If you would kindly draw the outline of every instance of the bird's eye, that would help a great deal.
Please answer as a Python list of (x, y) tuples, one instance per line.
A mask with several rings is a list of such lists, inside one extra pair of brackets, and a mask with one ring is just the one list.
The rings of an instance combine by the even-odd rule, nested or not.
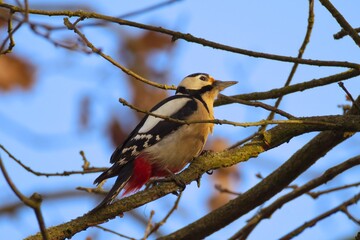
[(204, 76), (201, 76), (199, 79), (203, 81), (206, 81), (208, 79)]

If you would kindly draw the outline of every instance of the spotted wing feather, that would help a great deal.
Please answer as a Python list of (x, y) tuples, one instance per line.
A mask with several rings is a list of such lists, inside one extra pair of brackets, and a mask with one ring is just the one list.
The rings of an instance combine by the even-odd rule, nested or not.
[[(116, 182), (104, 200), (99, 206), (112, 201), (125, 185), (132, 173), (134, 159), (139, 155), (142, 150), (155, 144), (160, 141), (164, 137), (177, 129), (184, 124), (153, 117), (154, 116), (147, 115), (131, 133), (124, 143), (115, 150), (111, 157), (110, 162), (114, 164), (99, 176), (93, 183), (98, 184), (106, 179), (118, 176)], [(185, 119), (197, 110), (197, 104), (194, 98), (184, 95), (175, 95), (164, 100), (154, 107), (150, 112), (156, 112), (158, 109), (162, 115), (170, 116), (172, 118), (181, 120)], [(172, 108), (178, 104), (178, 108)], [(163, 108), (167, 111), (162, 111)]]

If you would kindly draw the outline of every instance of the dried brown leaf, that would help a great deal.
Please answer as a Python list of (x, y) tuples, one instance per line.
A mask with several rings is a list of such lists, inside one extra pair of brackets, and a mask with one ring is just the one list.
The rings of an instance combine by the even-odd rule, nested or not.
[(0, 55), (0, 90), (9, 91), (15, 88), (19, 87), (26, 90), (30, 89), (34, 82), (34, 67), (27, 61), (17, 56), (8, 54), (6, 55)]

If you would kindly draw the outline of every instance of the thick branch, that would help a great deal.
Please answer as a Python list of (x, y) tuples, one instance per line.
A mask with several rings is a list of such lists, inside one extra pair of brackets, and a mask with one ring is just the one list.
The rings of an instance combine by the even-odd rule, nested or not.
[[(303, 125), (285, 124), (274, 127), (264, 133), (264, 139), (256, 139), (240, 148), (216, 153), (210, 153), (196, 158), (187, 169), (186, 169), (179, 175), (186, 185), (199, 178), (207, 171), (223, 167), (228, 167), (257, 156), (261, 153), (289, 141), (292, 138), (307, 132), (315, 131), (324, 126), (312, 125)], [(84, 230), (89, 227), (102, 223), (114, 218), (122, 213), (138, 207), (155, 200), (175, 191), (179, 188), (174, 182), (160, 184), (147, 190), (139, 192), (131, 196), (122, 199), (94, 213), (88, 213), (71, 221), (48, 229), (51, 239), (57, 239), (70, 238), (78, 232)], [(250, 204), (257, 204), (261, 199), (268, 198), (271, 193), (263, 195), (257, 191), (264, 191), (273, 185), (267, 181), (259, 190), (257, 189), (247, 193), (244, 202), (244, 212), (255, 207)], [(332, 132), (326, 132), (326, 136), (330, 135), (329, 139), (325, 138), (316, 151), (319, 151), (323, 154), (328, 149), (320, 150), (330, 144), (332, 147), (334, 141), (331, 137), (345, 139), (342, 132), (335, 134)], [(344, 116), (344, 122), (349, 123), (350, 129), (343, 128), (344, 131), (354, 131), (354, 126), (350, 126), (354, 123), (360, 131), (360, 120), (358, 116)], [(297, 168), (302, 169), (302, 164), (306, 164), (299, 162), (292, 167), (287, 166), (291, 174), (292, 171), (298, 172)], [(41, 235), (37, 234), (27, 239), (41, 239)], [(288, 175), (286, 168), (279, 175)], [(287, 181), (278, 186), (287, 185)], [(315, 155), (316, 154), (309, 150), (309, 154)], [(195, 238), (200, 233), (196, 231)], [(201, 232), (203, 229), (196, 229)], [(184, 239), (192, 235), (187, 235)], [(258, 198), (260, 200), (253, 201)], [(234, 208), (233, 204), (230, 208)], [(226, 215), (229, 212), (225, 211)]]
[[(229, 224), (263, 203), (278, 193), (287, 186), (302, 173), (315, 163), (318, 159), (324, 156), (327, 152), (340, 143), (347, 139), (349, 135), (342, 131), (326, 131), (319, 134), (298, 151), (287, 161), (281, 166), (267, 177), (243, 194), (221, 207), (213, 211), (205, 216), (183, 228), (169, 235), (162, 238), (162, 240), (175, 239), (201, 239), (228, 225)], [(347, 114), (360, 114), (354, 106)], [(276, 140), (273, 138), (267, 138), (267, 134), (264, 134), (265, 140), (273, 147), (271, 140)], [(360, 96), (356, 101), (360, 103)]]
[(243, 228), (233, 236), (230, 238), (231, 240), (238, 239), (247, 239), (247, 237), (251, 232), (263, 219), (271, 217), (274, 212), (279, 209), (285, 204), (296, 198), (325, 183), (331, 180), (338, 175), (347, 170), (355, 166), (360, 165), (360, 156), (357, 156), (327, 170), (319, 177), (310, 181), (304, 185), (300, 187), (296, 188), (291, 192), (279, 198), (270, 205), (260, 210), (255, 216), (251, 218)]

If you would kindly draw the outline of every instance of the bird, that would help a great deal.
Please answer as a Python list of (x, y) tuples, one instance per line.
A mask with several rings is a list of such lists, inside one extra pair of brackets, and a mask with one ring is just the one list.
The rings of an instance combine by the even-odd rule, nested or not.
[[(124, 190), (122, 196), (132, 193), (138, 190), (151, 179), (169, 177), (173, 177), (202, 152), (208, 136), (213, 130), (213, 123), (200, 123), (186, 124), (168, 119), (160, 118), (153, 115), (147, 114), (129, 135), (125, 141), (115, 149), (110, 159), (111, 166), (95, 179), (94, 184), (99, 184), (103, 181), (110, 178), (117, 177), (116, 181), (105, 197), (92, 211), (96, 210), (111, 203), (122, 190)], [(224, 81), (216, 80), (207, 73), (195, 73), (187, 76), (181, 81), (176, 90), (176, 94), (161, 101), (148, 112), (155, 114), (169, 117), (175, 119), (189, 121), (199, 121), (214, 120), (213, 104), (220, 91), (237, 83), (234, 81)]]

